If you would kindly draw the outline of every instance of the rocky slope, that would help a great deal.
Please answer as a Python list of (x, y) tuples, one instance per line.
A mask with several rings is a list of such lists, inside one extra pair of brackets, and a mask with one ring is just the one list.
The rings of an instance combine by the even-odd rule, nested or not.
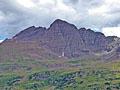
[[(4, 46), (2, 45), (7, 45), (5, 46), (11, 48), (17, 48), (12, 46), (16, 45), (16, 41), (19, 49), (18, 52), (22, 52), (26, 53), (27, 53), (28, 56), (32, 51), (33, 58), (35, 54), (36, 55), (35, 59), (38, 56), (44, 57), (43, 56), (48, 58), (49, 57), (56, 57), (75, 58), (79, 57), (80, 58), (86, 58), (99, 57), (99, 59), (118, 59), (120, 56), (120, 41), (118, 37), (113, 36), (107, 37), (102, 33), (98, 32), (94, 32), (93, 30), (84, 28), (76, 29), (78, 28), (74, 25), (62, 20), (58, 19), (51, 24), (49, 28), (41, 27), (37, 27), (33, 26), (26, 29), (22, 31), (16, 35), (10, 40), (6, 41), (3, 42), (0, 47)], [(37, 48), (41, 48), (46, 50), (47, 51), (40, 50)], [(23, 50), (23, 51), (21, 51), (21, 47), (24, 47), (24, 49)], [(8, 42), (13, 44), (11, 45), (10, 45), (6, 42), (10, 41)], [(26, 47), (25, 47), (24, 46), (25, 43), (28, 46)], [(25, 48), (27, 50), (25, 51), (24, 51), (24, 50)], [(29, 42), (34, 42), (34, 44), (32, 43)], [(20, 46), (18, 45), (23, 44)], [(24, 42), (24, 44), (23, 43), (21, 42)], [(49, 53), (50, 55), (47, 54)], [(37, 43), (37, 47), (36, 45)], [(1, 53), (0, 55), (2, 55)], [(29, 47), (31, 48), (28, 48)], [(39, 52), (40, 51), (42, 52)]]

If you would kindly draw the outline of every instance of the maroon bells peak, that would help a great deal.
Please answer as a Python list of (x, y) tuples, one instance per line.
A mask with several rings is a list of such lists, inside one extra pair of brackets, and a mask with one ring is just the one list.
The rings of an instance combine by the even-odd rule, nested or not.
[[(87, 58), (91, 58), (108, 59), (112, 60), (115, 59), (120, 58), (120, 38), (113, 36), (106, 37), (103, 33), (99, 32), (94, 32), (93, 30), (84, 28), (76, 29), (78, 28), (74, 25), (62, 20), (58, 19), (51, 24), (49, 28), (41, 27), (37, 27), (33, 26), (26, 29), (22, 31), (16, 35), (11, 39), (7, 40), (2, 43), (0, 47), (3, 47), (3, 45), (5, 50), (7, 50), (8, 49), (4, 47), (8, 45), (9, 45), (9, 49), (10, 49), (14, 48), (17, 53), (18, 52), (22, 55), (29, 56), (33, 58), (37, 58), (39, 59), (51, 57), (52, 58), (82, 58), (80, 59)], [(13, 55), (10, 56), (11, 58), (16, 57), (16, 54), (14, 54), (15, 52), (13, 52), (12, 51)], [(10, 53), (11, 50), (9, 50), (9, 52), (5, 51), (8, 53)], [(2, 55), (3, 55), (1, 51), (0, 55)], [(5, 58), (3, 56), (0, 57), (3, 58), (1, 57)]]

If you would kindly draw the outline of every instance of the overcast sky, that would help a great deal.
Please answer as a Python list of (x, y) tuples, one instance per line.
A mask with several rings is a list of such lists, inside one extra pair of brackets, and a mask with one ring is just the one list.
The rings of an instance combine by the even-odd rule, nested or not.
[(120, 0), (0, 0), (0, 39), (2, 39), (13, 36), (20, 31), (30, 26), (34, 26), (32, 25), (38, 26), (42, 26), (49, 27), (49, 26), (54, 20), (59, 18), (60, 19), (65, 20), (76, 25), (78, 28), (83, 27), (90, 28), (96, 31), (100, 31), (104, 33), (104, 34), (108, 36), (111, 35), (115, 35), (120, 37)]

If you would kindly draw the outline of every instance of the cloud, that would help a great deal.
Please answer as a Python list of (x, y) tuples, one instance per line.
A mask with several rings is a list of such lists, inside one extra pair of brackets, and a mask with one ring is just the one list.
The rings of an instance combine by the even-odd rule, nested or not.
[(5, 19), (4, 16), (3, 12), (0, 11), (0, 22), (4, 20)]
[(102, 29), (102, 32), (107, 36), (116, 36), (120, 37), (120, 27), (106, 27)]
[(18, 3), (25, 7), (30, 8), (34, 7), (36, 5), (30, 0), (25, 0), (24, 2), (21, 0), (17, 0)]
[(1, 43), (5, 40), (0, 40), (0, 44)]
[(36, 26), (42, 26), (49, 27), (49, 26), (56, 18), (62, 19), (74, 24), (78, 27), (83, 27), (95, 29), (101, 31), (102, 28), (107, 27), (117, 27), (120, 22), (120, 0), (0, 0), (0, 35), (6, 37), (11, 37), (17, 33), (25, 28), (35, 25)]
[(76, 4), (80, 1), (78, 0), (64, 0), (64, 3), (66, 3)]

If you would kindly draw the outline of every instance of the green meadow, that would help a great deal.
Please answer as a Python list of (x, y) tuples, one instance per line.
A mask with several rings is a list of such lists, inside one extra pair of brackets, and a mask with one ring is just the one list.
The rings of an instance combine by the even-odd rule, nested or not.
[(120, 90), (120, 60), (112, 61), (92, 60), (81, 60), (77, 59), (65, 60), (39, 60), (21, 60), (19, 59), (13, 62), (4, 62), (0, 63), (0, 90)]

